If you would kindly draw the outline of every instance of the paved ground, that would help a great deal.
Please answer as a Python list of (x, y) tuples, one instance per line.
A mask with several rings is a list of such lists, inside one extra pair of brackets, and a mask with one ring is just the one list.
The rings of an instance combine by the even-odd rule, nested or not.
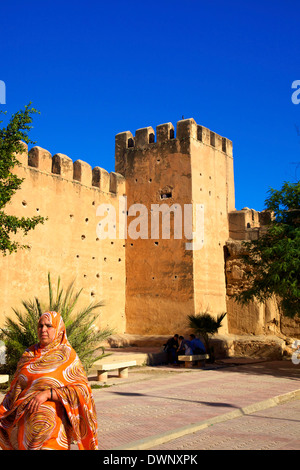
[(110, 387), (93, 390), (97, 411), (99, 430), (99, 448), (103, 451), (125, 450), (174, 451), (180, 452), (196, 450), (265, 450), (300, 450), (300, 365), (296, 365), (289, 361), (267, 362), (259, 361), (254, 362), (228, 360), (207, 368), (188, 370), (181, 368), (163, 366), (134, 368), (129, 373), (129, 379), (120, 379), (115, 376), (110, 376), (107, 383)]
[(300, 450), (300, 365), (295, 365), (291, 361), (244, 363), (236, 365), (230, 361), (224, 363), (215, 364), (213, 368), (197, 369), (190, 370), (164, 367), (143, 367), (131, 370), (128, 379), (109, 378), (110, 387), (99, 390), (93, 389), (97, 410), (99, 426), (99, 444), (101, 450), (137, 450), (141, 449), (164, 450), (189, 450), (254, 449), (258, 450), (269, 449)]

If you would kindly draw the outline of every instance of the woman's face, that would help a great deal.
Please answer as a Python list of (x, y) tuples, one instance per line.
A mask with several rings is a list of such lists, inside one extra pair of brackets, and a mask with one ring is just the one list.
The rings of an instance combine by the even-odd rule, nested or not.
[(55, 335), (55, 329), (52, 324), (51, 324), (47, 318), (42, 316), (38, 324), (38, 335), (39, 341), (41, 346), (44, 347), (51, 343), (54, 339)]

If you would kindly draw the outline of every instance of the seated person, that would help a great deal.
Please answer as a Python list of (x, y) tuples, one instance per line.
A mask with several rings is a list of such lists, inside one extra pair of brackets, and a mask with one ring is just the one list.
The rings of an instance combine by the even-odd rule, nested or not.
[(164, 344), (164, 351), (167, 352), (168, 358), (168, 362), (171, 363), (177, 362), (176, 361), (176, 352), (179, 345), (178, 340), (178, 334), (176, 334), (168, 340), (166, 344)]
[(195, 354), (205, 354), (206, 350), (205, 346), (199, 338), (196, 338), (194, 334), (191, 334), (189, 343), (192, 349), (194, 355)]
[(179, 346), (177, 350), (177, 359), (178, 361), (178, 356), (183, 355), (191, 355), (192, 353), (192, 349), (190, 345), (190, 341), (186, 340), (185, 340), (183, 336), (179, 336)]

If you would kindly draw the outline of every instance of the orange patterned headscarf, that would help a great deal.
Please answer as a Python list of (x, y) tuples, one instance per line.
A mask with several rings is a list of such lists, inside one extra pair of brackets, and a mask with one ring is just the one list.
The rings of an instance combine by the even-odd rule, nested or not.
[[(10, 387), (0, 407), (0, 446), (4, 449), (28, 450), (49, 449), (69, 449), (72, 441), (76, 441), (80, 450), (98, 449), (96, 412), (92, 393), (82, 364), (67, 338), (65, 326), (61, 315), (57, 312), (46, 312), (43, 314), (55, 329), (55, 334), (51, 343), (44, 347), (37, 344), (27, 349), (19, 361), (16, 373)], [(53, 388), (58, 396), (58, 401), (45, 401), (36, 412), (29, 413), (27, 405), (36, 393)]]

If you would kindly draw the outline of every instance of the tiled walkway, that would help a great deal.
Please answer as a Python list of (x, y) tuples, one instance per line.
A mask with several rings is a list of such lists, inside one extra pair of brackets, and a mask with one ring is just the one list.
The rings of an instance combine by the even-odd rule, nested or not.
[(118, 382), (119, 379), (109, 379), (114, 385), (108, 388), (93, 391), (96, 403), (99, 426), (99, 445), (101, 450), (122, 449), (189, 449), (278, 448), (300, 449), (299, 439), (300, 433), (300, 399), (300, 368), (289, 361), (231, 366), (201, 370), (169, 369), (165, 367), (142, 368), (138, 371), (131, 371), (128, 381)]

